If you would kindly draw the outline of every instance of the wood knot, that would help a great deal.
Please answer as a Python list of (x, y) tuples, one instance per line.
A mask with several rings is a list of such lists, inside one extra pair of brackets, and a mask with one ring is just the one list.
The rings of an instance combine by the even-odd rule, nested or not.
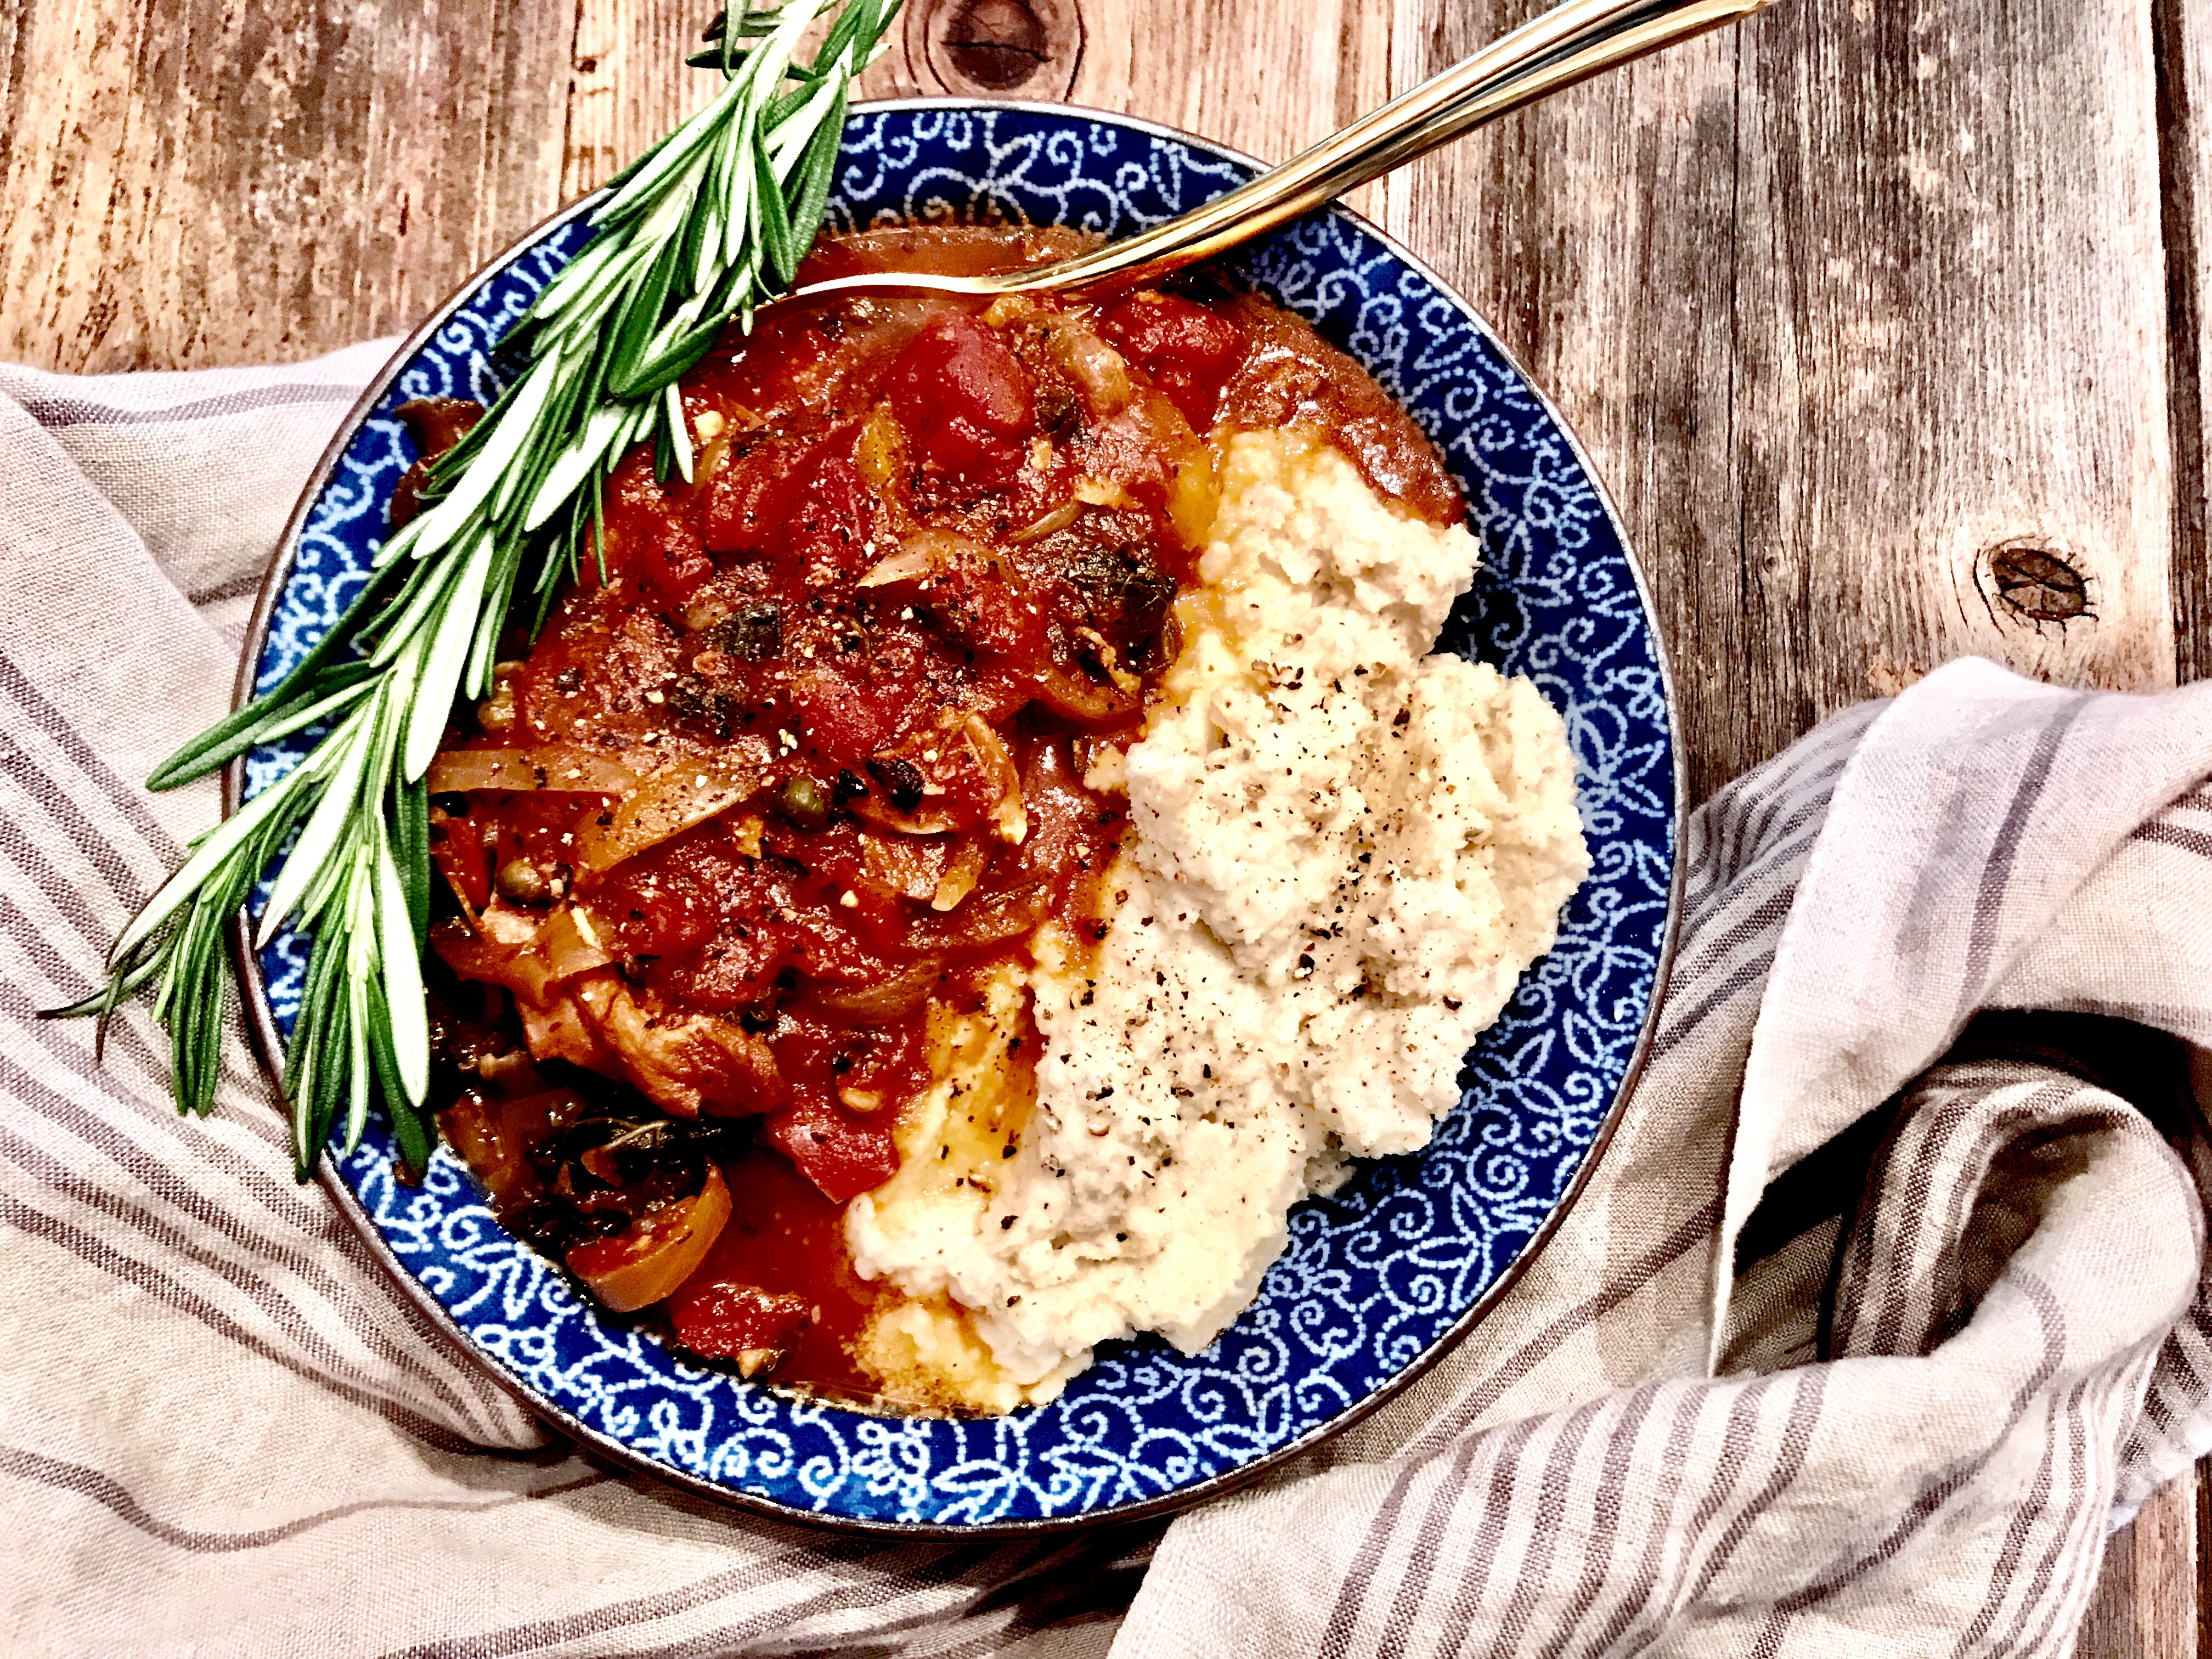
[(2087, 579), (2065, 556), (2037, 546), (2015, 544), (1996, 547), (1988, 556), (1989, 575), (1999, 604), (2013, 615), (2033, 623), (2062, 622), (2090, 613)]
[(930, 0), (909, 7), (907, 27), (907, 52), (921, 78), (955, 94), (1005, 96), (1017, 93), (1036, 97), (1064, 97), (1073, 85), (1082, 48), (1083, 28), (1074, 0)]

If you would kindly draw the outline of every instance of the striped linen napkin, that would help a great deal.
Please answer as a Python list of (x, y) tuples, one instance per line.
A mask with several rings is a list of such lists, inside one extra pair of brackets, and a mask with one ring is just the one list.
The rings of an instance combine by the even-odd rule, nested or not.
[(156, 1035), (133, 1013), (94, 1066), (88, 1027), (31, 1017), (90, 988), (106, 942), (216, 809), (211, 786), (151, 798), (137, 780), (223, 707), (251, 592), (298, 487), (384, 345), (283, 368), (71, 380), (0, 366), (0, 547), (14, 589), (0, 616), (0, 1506), (18, 1543), (0, 1642), (9, 1654), (1219, 1656), (2045, 1653), (2065, 1650), (2092, 1587), (2107, 1528), (2212, 1444), (2212, 1308), (2202, 1291), (2204, 1045), (2212, 1046), (2212, 686), (2147, 698), (2059, 692), (1969, 661), (1838, 718), (1711, 801), (1691, 824), (1683, 937), (1661, 1028), (1637, 1096), (1579, 1205), (1492, 1316), (1406, 1395), (1255, 1490), (1160, 1524), (972, 1547), (836, 1537), (741, 1516), (573, 1455), (427, 1328), (314, 1188), (295, 1186), (270, 1089), (234, 1032), (222, 1105), (204, 1124), (171, 1113)]

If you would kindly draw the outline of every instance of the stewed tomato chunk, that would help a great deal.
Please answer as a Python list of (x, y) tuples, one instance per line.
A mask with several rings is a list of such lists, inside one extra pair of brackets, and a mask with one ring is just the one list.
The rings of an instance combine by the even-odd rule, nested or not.
[(1245, 338), (1234, 322), (1214, 311), (1177, 295), (1147, 293), (1133, 296), (1108, 313), (1101, 320), (1101, 331), (1142, 366), (1194, 428), (1204, 432), (1214, 421), (1223, 391), (1248, 349)]
[(809, 1304), (799, 1296), (770, 1292), (753, 1285), (712, 1280), (690, 1284), (674, 1296), (668, 1310), (673, 1334), (682, 1346), (700, 1357), (731, 1360), (748, 1377), (780, 1362), (811, 1318)]
[(999, 334), (973, 315), (951, 310), (927, 323), (895, 361), (884, 384), (883, 393), (909, 435), (923, 464), (941, 471), (980, 482), (1000, 482), (1020, 463), (1022, 452), (1009, 441), (1030, 431), (1034, 418), (1031, 386), (1019, 361)]

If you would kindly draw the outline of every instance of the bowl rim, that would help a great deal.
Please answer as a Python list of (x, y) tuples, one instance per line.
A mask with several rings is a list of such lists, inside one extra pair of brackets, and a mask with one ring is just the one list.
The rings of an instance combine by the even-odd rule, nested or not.
[[(1244, 1487), (1369, 1417), (1431, 1371), (1501, 1304), (1582, 1197), (1613, 1138), (1650, 1056), (1679, 940), (1684, 887), (1687, 775), (1675, 683), (1646, 573), (1614, 502), (1580, 437), (1521, 361), (1469, 301), (1394, 234), (1338, 201), (1318, 210), (1340, 214), (1449, 299), (1518, 377), (1566, 441), (1621, 549), (1650, 629), (1668, 730), (1674, 805), (1669, 827), (1673, 842), (1666, 910), (1648, 1006), (1622, 1076), (1598, 1129), (1566, 1188), (1523, 1246), (1453, 1324), (1395, 1376), (1342, 1411), (1249, 1462), (1137, 1504), (1081, 1514), (973, 1523), (886, 1520), (803, 1510), (658, 1462), (578, 1418), (489, 1360), (431, 1292), (398, 1260), (325, 1148), (317, 1177), (374, 1260), (436, 1331), (518, 1405), (581, 1451), (742, 1511), (824, 1531), (934, 1540), (1011, 1537), (1137, 1522), (1179, 1511)], [(252, 696), (276, 605), (289, 576), (307, 520), (348, 448), (404, 367), (491, 276), (606, 198), (602, 185), (537, 222), (471, 272), (400, 343), (345, 414), (306, 482), (273, 550), (244, 635), (233, 691), (234, 710)], [(1261, 172), (1269, 165), (1236, 149), (1150, 118), (1068, 102), (933, 95), (863, 100), (849, 106), (846, 118), (912, 110), (973, 113), (1002, 111), (1092, 119), (1188, 146)], [(273, 1085), (282, 1076), (283, 1048), (244, 910), (227, 927), (251, 1044)], [(246, 757), (239, 757), (223, 770), (222, 814), (227, 818), (242, 805)]]

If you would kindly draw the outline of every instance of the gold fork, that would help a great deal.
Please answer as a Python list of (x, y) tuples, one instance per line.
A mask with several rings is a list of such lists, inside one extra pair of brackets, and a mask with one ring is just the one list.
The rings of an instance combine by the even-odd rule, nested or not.
[(801, 300), (852, 291), (931, 291), (986, 296), (1066, 289), (1105, 283), (1142, 283), (1213, 256), (1327, 203), (1468, 131), (1604, 70), (1749, 16), (1773, 0), (1569, 0), (1249, 183), (1164, 224), (1064, 261), (1000, 274), (959, 276), (886, 272), (851, 276), (809, 285), (786, 296)]

